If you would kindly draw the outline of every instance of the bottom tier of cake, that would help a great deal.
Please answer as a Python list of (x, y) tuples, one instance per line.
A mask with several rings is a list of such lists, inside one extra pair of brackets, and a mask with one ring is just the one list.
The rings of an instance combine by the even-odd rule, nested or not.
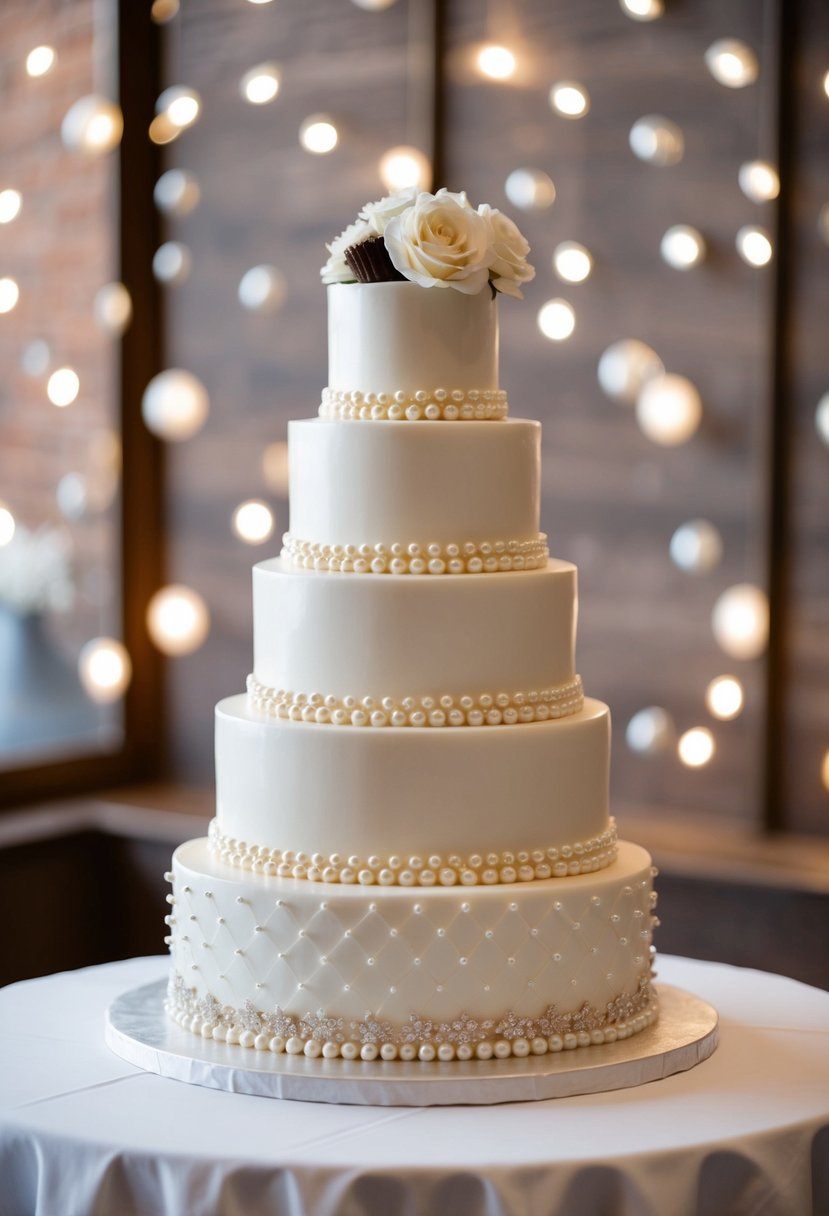
[(618, 860), (605, 871), (520, 884), (419, 889), (346, 886), (240, 872), (212, 856), (204, 839), (181, 845), (173, 859), (169, 942), (173, 966), (168, 1005), (171, 1017), (201, 1036), (260, 1049), (334, 1058), (450, 1060), (537, 1053), (610, 1042), (645, 1028), (657, 1014), (651, 979), (651, 942), (655, 916), (651, 858), (643, 848), (620, 841)]

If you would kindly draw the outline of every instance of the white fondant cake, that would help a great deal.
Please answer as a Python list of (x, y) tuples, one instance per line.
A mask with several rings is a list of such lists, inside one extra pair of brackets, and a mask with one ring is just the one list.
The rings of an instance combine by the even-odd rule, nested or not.
[[(484, 207), (473, 213), (464, 195), (409, 193), (371, 205), (328, 260), (329, 376), (318, 419), (291, 423), (291, 525), (282, 554), (253, 570), (254, 665), (246, 693), (216, 706), (217, 813), (207, 840), (191, 841), (176, 852), (170, 877), (171, 1016), (198, 1034), (249, 1047), (332, 1058), (458, 1060), (598, 1045), (636, 1032), (656, 1017), (650, 959), (655, 900), (650, 857), (640, 847), (618, 841), (608, 806), (609, 712), (601, 702), (584, 697), (575, 665), (576, 568), (549, 556), (539, 524), (540, 425), (506, 418), (506, 398), (498, 383), (497, 304), (487, 284), (513, 295), (530, 274), (515, 225)], [(384, 235), (387, 265), (410, 281), (349, 282), (349, 252), (367, 236)], [(358, 260), (361, 273), (377, 259), (376, 240)]]

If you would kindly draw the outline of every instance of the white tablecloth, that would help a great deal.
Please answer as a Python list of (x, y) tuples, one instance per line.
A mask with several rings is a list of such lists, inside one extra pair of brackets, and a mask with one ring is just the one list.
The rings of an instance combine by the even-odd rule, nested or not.
[(720, 1046), (712, 1058), (694, 1069), (629, 1091), (495, 1107), (377, 1108), (286, 1102), (200, 1088), (139, 1071), (108, 1051), (103, 1039), (104, 1011), (115, 995), (166, 974), (166, 958), (139, 959), (31, 981), (0, 990), (0, 1216), (201, 1216), (208, 1213), (331, 1216), (537, 1216), (800, 1216), (829, 1213), (829, 994), (780, 977), (743, 969), (661, 956), (659, 979), (698, 994), (720, 1011)]

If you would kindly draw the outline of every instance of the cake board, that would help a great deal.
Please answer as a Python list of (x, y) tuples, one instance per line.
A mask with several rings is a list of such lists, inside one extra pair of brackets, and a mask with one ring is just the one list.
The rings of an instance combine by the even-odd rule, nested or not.
[(718, 1018), (715, 1010), (703, 1000), (677, 987), (657, 985), (660, 1013), (656, 1022), (630, 1038), (601, 1046), (523, 1057), (424, 1064), (416, 1061), (349, 1061), (274, 1054), (203, 1039), (175, 1024), (164, 1011), (165, 979), (124, 992), (107, 1008), (105, 1042), (115, 1054), (143, 1070), (184, 1082), (227, 1091), (288, 1100), (379, 1106), (481, 1105), (549, 1099), (630, 1088), (693, 1068), (711, 1056), (718, 1043)]

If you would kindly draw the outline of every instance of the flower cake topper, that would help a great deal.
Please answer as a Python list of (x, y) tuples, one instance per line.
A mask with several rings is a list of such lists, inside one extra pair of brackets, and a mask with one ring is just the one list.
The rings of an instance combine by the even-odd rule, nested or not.
[(521, 286), (533, 278), (536, 270), (528, 263), (529, 244), (511, 219), (486, 203), (474, 209), (464, 192), (456, 193), (443, 189), (433, 194), (411, 187), (364, 206), (356, 221), (327, 246), (330, 255), (320, 274), (324, 283), (411, 281), (425, 287), (451, 288), (465, 294), (476, 294), (489, 284), (492, 291), (522, 298)]

